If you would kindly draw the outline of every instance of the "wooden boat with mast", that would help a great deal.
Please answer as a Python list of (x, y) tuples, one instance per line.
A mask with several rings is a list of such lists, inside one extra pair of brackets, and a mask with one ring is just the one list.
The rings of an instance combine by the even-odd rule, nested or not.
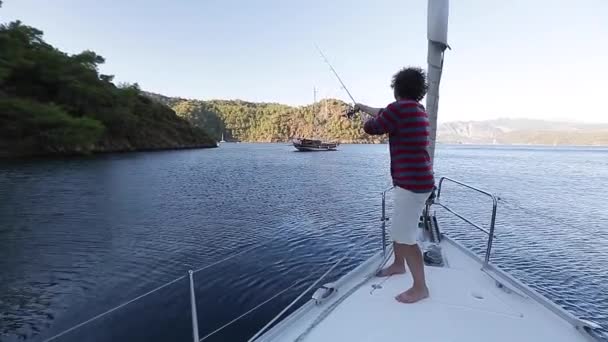
[[(299, 138), (295, 138), (291, 140), (293, 145), (298, 151), (305, 152), (328, 151), (336, 151), (339, 144), (338, 142), (325, 142), (321, 140), (317, 139)], [(316, 88), (313, 88), (313, 99), (312, 110), (314, 115), (315, 106), (316, 102)]]
[(336, 151), (339, 143), (324, 142), (320, 140), (296, 138), (292, 140), (293, 146), (299, 151), (305, 152), (320, 151)]

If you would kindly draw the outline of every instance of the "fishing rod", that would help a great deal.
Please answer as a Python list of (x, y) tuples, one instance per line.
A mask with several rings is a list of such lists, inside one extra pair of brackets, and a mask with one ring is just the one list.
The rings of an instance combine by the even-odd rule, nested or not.
[(346, 92), (353, 103), (353, 105), (345, 114), (346, 117), (350, 119), (358, 112), (361, 112), (355, 108), (357, 103), (352, 95), (348, 89), (335, 69), (329, 61), (318, 45), (315, 44), (315, 46), (323, 60), (329, 67), (332, 72), (335, 76), (338, 81)]

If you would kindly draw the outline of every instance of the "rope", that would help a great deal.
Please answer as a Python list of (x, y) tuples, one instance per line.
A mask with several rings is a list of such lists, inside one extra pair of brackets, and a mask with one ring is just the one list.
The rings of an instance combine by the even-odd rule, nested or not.
[(283, 315), (287, 311), (296, 303), (309, 291), (313, 288), (317, 286), (324, 278), (326, 276), (346, 258), (343, 257), (335, 263), (314, 282), (288, 305), (276, 316), (251, 338), (247, 341), (252, 341), (261, 335), (262, 331), (263, 332)]
[(177, 278), (143, 294), (119, 305), (115, 307), (93, 317), (70, 328), (43, 341), (45, 342), (52, 341), (91, 322), (100, 318), (121, 308), (138, 300), (147, 296), (168, 286), (175, 283), (180, 280), (186, 278), (185, 275)]
[[(345, 260), (350, 257), (352, 253), (357, 251), (359, 255), (362, 251), (361, 249), (363, 245), (371, 235), (372, 233), (376, 233), (375, 229), (369, 232), (362, 240), (360, 244), (353, 248), (338, 260), (325, 272), (314, 282), (307, 288), (295, 299), (270, 321), (263, 327), (252, 337), (247, 341), (249, 342), (253, 341), (259, 337), (286, 312), (294, 305), (307, 293), (316, 286), (332, 271)], [(367, 281), (368, 279), (364, 280)]]
[[(50, 342), (75, 330), (94, 321), (126, 306), (181, 280), (186, 278), (186, 274), (157, 287), (147, 292), (108, 310), (59, 333), (47, 339), (42, 342)], [(363, 251), (359, 250), (370, 236), (376, 230), (372, 230), (366, 235), (361, 244), (354, 248), (340, 259), (333, 265), (319, 278), (302, 293), (291, 303), (274, 319), (263, 328), (260, 332), (264, 330), (269, 326), (300, 299), (323, 279), (342, 262), (352, 254), (352, 252), (357, 250), (359, 255)], [(276, 239), (271, 239), (265, 243), (254, 245), (243, 250), (207, 265), (194, 270), (193, 273), (197, 273), (227, 261), (255, 249), (268, 245)], [(200, 341), (204, 340), (240, 319), (295, 286), (299, 282), (296, 282), (289, 287), (281, 291), (262, 303), (204, 337)], [(365, 214), (367, 215), (378, 210), (376, 209)]]
[[(155, 288), (143, 294), (110, 309), (93, 317), (55, 335), (43, 341), (44, 342), (52, 341), (62, 336), (79, 328), (96, 320), (111, 313), (128, 305), (145, 297), (179, 281), (187, 277), (184, 275), (177, 278)], [(196, 273), (224, 262), (257, 248), (267, 245), (276, 239), (272, 239), (262, 244), (254, 245), (239, 252), (200, 268), (196, 269), (193, 273)]]
[[(375, 276), (375, 275), (386, 263), (390, 259), (392, 251), (389, 248), (389, 251), (383, 259), (375, 271), (367, 276), (348, 291), (345, 293), (338, 299), (322, 312), (317, 317), (307, 328), (304, 332), (303, 332), (293, 341), (296, 342), (301, 341), (319, 324), (326, 318), (327, 318), (332, 311), (347, 298), (355, 292), (368, 281)], [(390, 277), (386, 277), (382, 282), (386, 281)]]
[(266, 300), (239, 316), (227, 323), (215, 330), (201, 338), (199, 342), (203, 341), (210, 337), (241, 319), (265, 304), (271, 301), (282, 294), (289, 290), (301, 282), (298, 280), (288, 287), (282, 290)]
[[(253, 308), (223, 325), (205, 336), (198, 341), (201, 342), (207, 339), (241, 319), (282, 294), (303, 281), (298, 280), (288, 287), (277, 293), (268, 299), (262, 302)], [(322, 275), (312, 284), (305, 290), (301, 294), (279, 313), (275, 319), (268, 323), (267, 326), (271, 325), (277, 319), (297, 302), (309, 291), (313, 288), (332, 271), (344, 260), (349, 257), (349, 253), (348, 253), (335, 263)], [(357, 257), (363, 252), (362, 248), (363, 244), (359, 244), (359, 249), (353, 249), (357, 251)], [(371, 234), (371, 232), (366, 235), (363, 241), (364, 243)], [(377, 212), (377, 209), (369, 212), (370, 213)], [(203, 268), (203, 269), (213, 266), (210, 265)], [(260, 331), (264, 331), (265, 327)], [(252, 339), (256, 338), (255, 335)], [(310, 278), (308, 277), (304, 279)]]
[(565, 221), (539, 212), (540, 211), (535, 211), (527, 208), (522, 205), (515, 203), (515, 200), (511, 199), (505, 199), (499, 196), (499, 201), (508, 205), (510, 205), (517, 209), (521, 210), (529, 214), (541, 217), (546, 219), (563, 225), (571, 228), (575, 230), (581, 230), (581, 226), (576, 226)]
[[(330, 305), (327, 309), (320, 313), (318, 317), (293, 341), (298, 342), (303, 341), (305, 337), (333, 311), (346, 299), (353, 293), (355, 292), (368, 281), (372, 278), (373, 275), (369, 275), (360, 282), (344, 294), (337, 300)], [(499, 197), (498, 200), (506, 204), (509, 204), (530, 214), (540, 216), (554, 222), (559, 223), (577, 230), (580, 228), (566, 222), (557, 218), (542, 214), (524, 207), (521, 205), (517, 204), (512, 200), (508, 200)], [(385, 258), (378, 268), (379, 270), (389, 259)], [(390, 257), (390, 253), (386, 255)]]
[(254, 249), (267, 245), (274, 241), (276, 239), (271, 239), (273, 240), (267, 241), (268, 242), (262, 244), (254, 245), (235, 254), (233, 254), (227, 257), (215, 262), (197, 269), (192, 272), (196, 273), (214, 266), (229, 260), (235, 257), (243, 254)]

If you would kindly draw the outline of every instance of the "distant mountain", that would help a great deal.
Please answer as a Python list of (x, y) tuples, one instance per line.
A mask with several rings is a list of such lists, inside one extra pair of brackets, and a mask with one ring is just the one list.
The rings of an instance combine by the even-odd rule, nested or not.
[(608, 145), (608, 124), (592, 124), (548, 121), (525, 119), (498, 119), (483, 121), (462, 121), (441, 123), (438, 128), (438, 142), (443, 143), (484, 144), (531, 144), (554, 145)]

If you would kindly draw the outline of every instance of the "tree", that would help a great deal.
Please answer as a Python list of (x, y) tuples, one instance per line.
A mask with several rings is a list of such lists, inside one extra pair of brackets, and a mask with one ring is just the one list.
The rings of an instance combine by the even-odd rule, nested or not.
[(42, 31), (16, 21), (0, 26), (0, 143), (16, 152), (27, 154), (72, 153), (85, 153), (93, 150), (114, 148), (118, 145), (125, 149), (173, 147), (216, 144), (202, 129), (192, 127), (187, 121), (177, 116), (174, 111), (143, 96), (137, 83), (117, 87), (112, 82), (113, 76), (100, 74), (97, 67), (105, 62), (104, 58), (91, 50), (72, 55), (60, 51), (44, 41)]
[(255, 103), (237, 100), (233, 101), (220, 100), (204, 101), (169, 98), (157, 94), (145, 93), (149, 97), (169, 105), (181, 116), (196, 126), (204, 129), (213, 137), (218, 140), (223, 132), (226, 139), (245, 141), (272, 142), (286, 141), (297, 136), (330, 140), (338, 140), (344, 142), (381, 142), (384, 138), (369, 136), (362, 131), (362, 121), (358, 118), (348, 120), (342, 116), (348, 105), (341, 101), (333, 99), (326, 99), (321, 101), (324, 109), (322, 114), (318, 109), (320, 105), (295, 107), (274, 103)]
[(105, 59), (101, 56), (92, 51), (87, 50), (80, 53), (72, 57), (75, 62), (80, 64), (84, 66), (89, 69), (97, 71), (99, 66), (97, 65), (105, 63)]

